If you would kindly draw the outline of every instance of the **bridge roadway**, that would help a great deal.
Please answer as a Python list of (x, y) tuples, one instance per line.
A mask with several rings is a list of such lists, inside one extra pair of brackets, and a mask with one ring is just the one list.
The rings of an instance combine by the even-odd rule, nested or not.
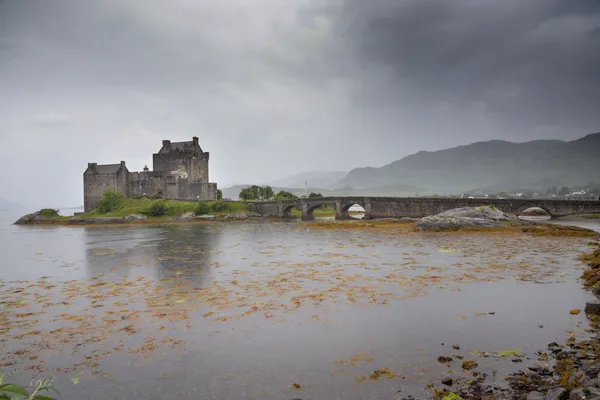
[(347, 211), (354, 205), (361, 205), (365, 210), (364, 219), (391, 218), (400, 218), (404, 217), (419, 218), (430, 215), (434, 215), (447, 210), (464, 207), (472, 207), (492, 205), (507, 213), (518, 214), (529, 208), (538, 207), (548, 212), (553, 219), (569, 215), (596, 213), (600, 213), (600, 201), (578, 200), (513, 199), (479, 199), (434, 197), (430, 198), (422, 197), (323, 197), (257, 202), (246, 202), (252, 210), (263, 215), (285, 218), (290, 216), (290, 212), (294, 207), (302, 212), (302, 219), (306, 221), (314, 220), (313, 211), (322, 206), (329, 206), (334, 207), (336, 220), (352, 219)]

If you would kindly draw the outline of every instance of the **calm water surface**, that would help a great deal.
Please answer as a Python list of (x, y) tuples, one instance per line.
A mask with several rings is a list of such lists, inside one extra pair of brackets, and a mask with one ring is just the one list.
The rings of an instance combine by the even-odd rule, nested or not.
[[(15, 227), (5, 222), (0, 226), (3, 260), (0, 269), (0, 366), (14, 380), (25, 384), (33, 377), (51, 377), (65, 399), (395, 399), (409, 394), (426, 399), (425, 385), (447, 376), (469, 378), (458, 362), (448, 367), (437, 362), (438, 356), (458, 354), (481, 364), (477, 371), (490, 373), (489, 381), (503, 385), (506, 374), (535, 361), (535, 351), (553, 341), (584, 334), (587, 324), (584, 314), (570, 315), (569, 310), (581, 308), (590, 297), (577, 281), (583, 269), (576, 256), (590, 249), (585, 238), (552, 238), (491, 234), (407, 234), (397, 230), (336, 230), (308, 227), (301, 223), (217, 223), (132, 227)], [(500, 357), (479, 357), (479, 352), (497, 352), (519, 348), (527, 357), (519, 365)], [(384, 369), (392, 378), (371, 379), (372, 372)]]

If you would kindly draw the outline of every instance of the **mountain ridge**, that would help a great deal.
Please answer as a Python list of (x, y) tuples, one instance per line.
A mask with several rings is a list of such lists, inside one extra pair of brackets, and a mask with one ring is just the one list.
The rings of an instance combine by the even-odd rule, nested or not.
[(544, 189), (548, 186), (557, 185), (582, 185), (592, 181), (600, 182), (600, 133), (593, 133), (572, 141), (552, 140), (537, 140), (519, 143), (502, 140), (482, 141), (436, 151), (420, 151), (380, 167), (366, 167), (353, 169), (335, 185), (365, 189), (397, 184), (423, 187), (426, 193), (440, 193), (447, 192), (456, 193), (483, 188), (494, 190), (510, 190), (517, 187), (529, 187), (533, 189)]
[[(423, 150), (379, 167), (370, 166), (355, 168), (346, 173), (335, 171), (316, 171), (299, 173), (270, 183), (275, 191), (286, 190), (298, 195), (304, 194), (304, 182), (308, 180), (308, 193), (313, 191), (333, 196), (400, 196), (458, 194), (474, 191), (495, 192), (521, 190), (544, 190), (552, 186), (583, 186), (591, 182), (600, 182), (600, 132), (589, 134), (571, 141), (552, 139), (540, 139), (524, 142), (514, 142), (498, 139), (471, 143), (434, 151)], [(251, 185), (237, 185), (223, 190), (226, 197), (236, 198), (242, 188)], [(345, 175), (332, 183), (331, 177)]]

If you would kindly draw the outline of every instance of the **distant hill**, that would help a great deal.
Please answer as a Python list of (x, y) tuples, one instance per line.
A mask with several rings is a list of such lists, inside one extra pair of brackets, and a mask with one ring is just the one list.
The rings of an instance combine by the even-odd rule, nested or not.
[(335, 184), (346, 176), (348, 172), (342, 171), (311, 171), (301, 173), (285, 178), (266, 183), (266, 185), (272, 186), (294, 188), (304, 188), (305, 182), (312, 187), (328, 189), (332, 189)]
[(422, 151), (379, 168), (358, 168), (350, 171), (347, 175), (333, 186), (338, 187), (352, 187), (356, 190), (364, 190), (379, 194), (385, 188), (401, 185), (405, 187), (419, 187), (423, 191), (419, 194), (429, 194), (458, 193), (480, 189), (491, 191), (508, 191), (518, 188), (545, 189), (551, 186), (571, 186), (584, 185), (592, 181), (600, 183), (600, 133), (595, 133), (574, 141), (568, 142), (557, 140), (541, 140), (519, 143), (497, 140), (476, 143), (433, 152)]
[(4, 198), (0, 198), (0, 212), (18, 212), (22, 211), (26, 209), (26, 207), (15, 203), (10, 202)]

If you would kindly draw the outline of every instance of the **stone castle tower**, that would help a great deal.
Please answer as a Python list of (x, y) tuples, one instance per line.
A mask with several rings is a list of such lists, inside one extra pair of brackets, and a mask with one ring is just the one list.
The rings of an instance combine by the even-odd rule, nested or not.
[(127, 196), (149, 196), (160, 194), (163, 198), (190, 200), (217, 200), (217, 183), (209, 183), (209, 153), (203, 151), (199, 144), (197, 137), (193, 137), (192, 141), (182, 142), (172, 142), (168, 140), (163, 140), (161, 149), (153, 155), (153, 171), (146, 168), (141, 172), (129, 172), (123, 160), (118, 164), (106, 164), (88, 163), (88, 167), (83, 175), (84, 185), (84, 211), (91, 211), (96, 207), (104, 192), (110, 190), (120, 192)]

